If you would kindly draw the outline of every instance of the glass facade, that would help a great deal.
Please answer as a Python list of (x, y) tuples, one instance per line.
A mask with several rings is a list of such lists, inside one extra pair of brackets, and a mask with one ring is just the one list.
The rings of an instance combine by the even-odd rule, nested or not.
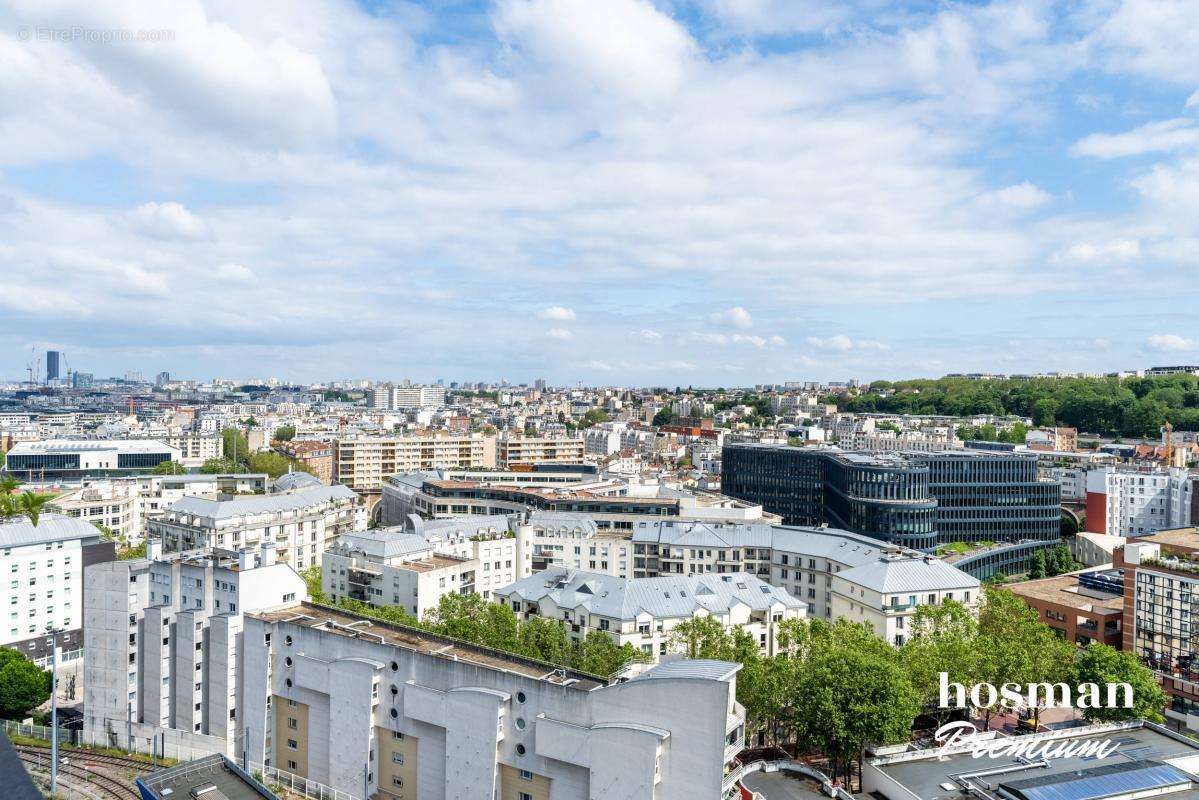
[(766, 511), (781, 515), (785, 525), (830, 525), (916, 549), (931, 550), (943, 542), (1056, 542), (1060, 535), (1060, 485), (1037, 480), (1035, 458), (1008, 454), (917, 453), (889, 456), (777, 445), (733, 444), (725, 447), (722, 454), (722, 492), (733, 497), (762, 505)]

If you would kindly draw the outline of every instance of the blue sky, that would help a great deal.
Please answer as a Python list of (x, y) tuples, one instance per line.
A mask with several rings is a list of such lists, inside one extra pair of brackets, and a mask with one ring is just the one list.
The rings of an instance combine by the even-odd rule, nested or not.
[[(9, 1), (0, 8), (0, 379), (20, 377), (35, 351), (65, 349), (72, 368), (108, 375), (132, 369), (193, 377), (547, 379), (560, 383), (741, 385), (780, 380), (928, 376), (961, 371), (1115, 370), (1199, 360), (1199, 25), (1199, 2), (824, 3), (801, 0), (510, 0), (471, 2), (106, 3)], [(62, 30), (132, 32), (127, 42), (47, 35)]]

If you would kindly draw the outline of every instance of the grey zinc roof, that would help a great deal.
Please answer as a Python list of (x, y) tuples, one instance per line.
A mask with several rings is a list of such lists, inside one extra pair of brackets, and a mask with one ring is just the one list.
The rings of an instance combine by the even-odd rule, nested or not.
[(560, 529), (564, 527), (572, 529), (580, 528), (590, 535), (596, 532), (597, 526), (593, 517), (587, 513), (535, 510), (530, 513), (528, 520), (530, 525), (543, 527), (547, 529)]
[(741, 667), (740, 663), (706, 659), (687, 659), (677, 658), (665, 660), (633, 679), (635, 680), (683, 678), (695, 678), (713, 680), (730, 680)]
[(493, 529), (499, 532), (504, 532), (510, 529), (509, 517), (503, 515), (471, 515), (457, 517), (423, 520), (414, 532), (424, 536), (432, 541), (466, 537), (482, 533), (488, 533)]
[(654, 520), (639, 522), (634, 529), (632, 538), (633, 542), (666, 544), (683, 547), (742, 547), (769, 548), (772, 544), (772, 526), (764, 524), (719, 524), (703, 522)]
[(309, 473), (301, 471), (287, 473), (281, 476), (274, 481), (273, 485), (275, 492), (284, 492), (296, 489), (323, 485), (319, 479)]
[(549, 596), (558, 607), (585, 610), (589, 613), (613, 619), (631, 620), (645, 612), (657, 618), (690, 617), (702, 609), (712, 613), (725, 613), (736, 604), (744, 604), (755, 610), (766, 610), (778, 604), (791, 608), (806, 609), (806, 603), (796, 599), (781, 588), (771, 586), (755, 576), (742, 573), (624, 579), (604, 574), (553, 567), (495, 591), (502, 596), (517, 596), (526, 601), (537, 602)]
[(979, 588), (979, 580), (937, 558), (905, 557), (896, 559), (882, 558), (838, 573), (837, 577), (881, 593), (896, 593), (968, 588)]
[(372, 531), (366, 531), (344, 534), (337, 538), (338, 543), (353, 549), (362, 550), (373, 556), (384, 558), (392, 558), (404, 556), (416, 552), (427, 550), (432, 546), (429, 540), (423, 535), (391, 529), (380, 529)]
[(779, 527), (773, 527), (772, 550), (799, 554), (805, 557), (825, 558), (844, 564), (855, 566), (868, 563), (878, 558), (884, 550), (914, 553), (865, 536), (834, 528)]
[(99, 531), (95, 526), (81, 519), (58, 514), (42, 513), (39, 519), (39, 524), (35, 527), (26, 518), (20, 517), (0, 519), (0, 547), (13, 547), (77, 539), (98, 539)]
[(353, 500), (358, 496), (347, 487), (340, 485), (327, 486), (321, 485), (278, 494), (244, 496), (228, 500), (217, 500), (193, 496), (185, 496), (168, 507), (171, 512), (180, 512), (213, 519), (222, 519), (245, 515), (298, 510), (333, 500)]

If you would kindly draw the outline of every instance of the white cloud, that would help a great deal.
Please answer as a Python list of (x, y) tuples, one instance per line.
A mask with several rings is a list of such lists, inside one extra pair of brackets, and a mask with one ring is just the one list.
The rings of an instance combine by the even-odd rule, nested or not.
[(1160, 350), (1177, 351), (1184, 351), (1197, 349), (1195, 340), (1187, 338), (1177, 334), (1170, 333), (1162, 334), (1160, 333), (1149, 336), (1146, 341), (1147, 345), (1151, 348)]
[(1108, 159), (1140, 155), (1153, 152), (1163, 152), (1199, 146), (1199, 127), (1190, 119), (1178, 118), (1150, 123), (1124, 133), (1116, 134), (1092, 134), (1076, 142), (1069, 150), (1072, 155)]
[(1116, 239), (1102, 242), (1078, 242), (1059, 252), (1054, 257), (1056, 261), (1083, 263), (1110, 262), (1120, 262), (1132, 260), (1141, 257), (1141, 247), (1138, 240), (1130, 239)]
[(560, 328), (552, 328), (545, 333), (547, 337), (555, 340), (564, 341), (569, 341), (573, 339), (573, 334), (568, 330)]
[(565, 321), (576, 320), (576, 315), (573, 309), (560, 306), (552, 306), (543, 309), (537, 313), (537, 317), (542, 320)]
[(819, 349), (846, 351), (852, 349), (854, 345), (852, 340), (847, 335), (840, 334), (825, 338), (819, 337), (808, 337), (806, 341), (810, 345)]
[(786, 343), (783, 337), (775, 335), (770, 337), (763, 337), (755, 335), (739, 334), (734, 334), (731, 340), (735, 343), (745, 343), (760, 348), (768, 346), (782, 346)]
[(1021, 209), (1031, 209), (1049, 202), (1052, 198), (1049, 194), (1027, 180), (1022, 183), (1006, 187), (996, 193), (997, 199), (1006, 204)]
[(723, 334), (707, 332), (696, 332), (692, 331), (689, 337), (691, 341), (711, 345), (724, 346), (729, 343), (729, 337)]
[(609, 0), (599, 3), (588, 0), (500, 0), (495, 16), (495, 28), (502, 38), (554, 72), (556, 79), (568, 82), (578, 81), (591, 88), (647, 103), (664, 99), (681, 88), (695, 44), (685, 29), (646, 0)]
[(133, 223), (138, 230), (157, 239), (197, 239), (206, 235), (207, 229), (203, 221), (177, 202), (151, 202), (139, 205), (132, 215)]
[(656, 330), (648, 329), (642, 329), (635, 334), (645, 341), (657, 341), (662, 338), (662, 334)]
[(710, 315), (709, 319), (715, 324), (733, 328), (744, 329), (750, 328), (753, 324), (752, 317), (748, 311), (742, 307), (736, 306), (721, 312), (717, 312)]
[(252, 282), (255, 276), (251, 270), (243, 265), (232, 263), (227, 263), (219, 266), (216, 271), (216, 277), (222, 280), (236, 282)]

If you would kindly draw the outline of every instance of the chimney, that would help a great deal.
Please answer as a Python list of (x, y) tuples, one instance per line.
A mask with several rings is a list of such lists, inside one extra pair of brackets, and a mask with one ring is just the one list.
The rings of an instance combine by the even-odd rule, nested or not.
[(276, 561), (276, 552), (273, 546), (265, 545), (261, 549), (259, 561), (259, 566), (268, 566), (273, 565)]
[(161, 560), (163, 549), (161, 538), (148, 538), (146, 544), (146, 555), (149, 560)]
[(238, 552), (238, 566), (239, 570), (244, 571), (254, 568), (255, 564), (255, 555), (247, 548), (241, 548)]

